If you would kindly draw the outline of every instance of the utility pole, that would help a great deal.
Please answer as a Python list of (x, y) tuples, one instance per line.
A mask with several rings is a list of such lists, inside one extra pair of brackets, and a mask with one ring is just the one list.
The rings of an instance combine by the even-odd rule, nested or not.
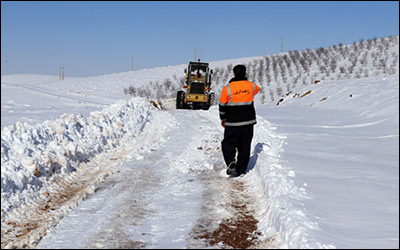
[(281, 54), (283, 51), (283, 35), (281, 38)]
[(194, 62), (196, 62), (196, 49), (194, 49)]
[(131, 71), (133, 71), (133, 56), (131, 59)]
[(59, 80), (64, 80), (64, 67), (59, 67)]

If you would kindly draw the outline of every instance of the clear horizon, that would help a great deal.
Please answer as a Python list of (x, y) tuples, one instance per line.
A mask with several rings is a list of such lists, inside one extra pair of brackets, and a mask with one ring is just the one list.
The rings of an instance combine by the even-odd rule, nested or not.
[(166, 1), (138, 1), (118, 2), (104, 1), (84, 2), (80, 1), (64, 2), (53, 1), (45, 2), (25, 2), (1, 1), (1, 75), (18, 74), (32, 74), (59, 75), (59, 67), (64, 67), (66, 77), (83, 77), (131, 71), (131, 58), (133, 58), (133, 70), (184, 64), (194, 60), (194, 54), (203, 61), (214, 61), (274, 54), (281, 52), (281, 40), (283, 36), (283, 51), (312, 49), (331, 46), (339, 43), (348, 44), (364, 39), (379, 38), (399, 34), (399, 1), (341, 1), (337, 2), (311, 1), (296, 2), (282, 1), (186, 1), (182, 2)]

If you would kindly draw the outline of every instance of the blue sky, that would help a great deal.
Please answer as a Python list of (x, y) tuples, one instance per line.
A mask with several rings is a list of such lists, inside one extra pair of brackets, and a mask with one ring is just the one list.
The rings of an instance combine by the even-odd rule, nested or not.
[(45, 1), (41, 2), (27, 1), (1, 1), (1, 74), (39, 74), (58, 75), (59, 67), (64, 66), (66, 76), (83, 77), (130, 71), (132, 56), (134, 60), (134, 70), (181, 64), (186, 64), (194, 59), (194, 48), (198, 57), (207, 62), (244, 57), (261, 56), (279, 53), (281, 49), (281, 36), (284, 42), (283, 51), (313, 49), (335, 45), (339, 43), (348, 44), (364, 39), (387, 37), (391, 32), (391, 22), (393, 22), (393, 35), (399, 35), (399, 1), (220, 1), (91, 1)]

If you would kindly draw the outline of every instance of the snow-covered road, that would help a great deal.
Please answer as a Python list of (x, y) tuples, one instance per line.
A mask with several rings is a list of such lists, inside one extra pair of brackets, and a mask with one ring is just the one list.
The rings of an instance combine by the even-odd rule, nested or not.
[[(103, 182), (95, 186), (95, 192), (91, 195), (61, 221), (60, 225), (40, 241), (38, 248), (172, 248), (202, 248), (218, 244), (221, 247), (229, 247), (240, 248), (254, 246), (265, 247), (272, 244), (271, 237), (265, 237), (258, 229), (254, 202), (256, 198), (246, 189), (246, 178), (229, 178), (226, 174), (220, 147), (223, 131), (219, 124), (218, 114), (215, 107), (209, 111), (173, 110), (164, 112), (171, 114), (168, 118), (173, 120), (170, 130), (158, 138), (158, 145), (154, 145), (149, 152), (138, 156), (137, 151), (125, 152), (125, 159), (118, 159), (115, 167), (118, 171)], [(252, 158), (252, 169), (257, 161), (257, 152)], [(143, 143), (155, 142), (146, 138)], [(262, 150), (262, 146), (257, 144), (257, 151)]]

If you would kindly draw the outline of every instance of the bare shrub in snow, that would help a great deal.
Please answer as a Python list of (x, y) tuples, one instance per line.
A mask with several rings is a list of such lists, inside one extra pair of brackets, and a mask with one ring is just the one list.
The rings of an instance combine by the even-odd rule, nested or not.
[(281, 87), (277, 87), (276, 90), (276, 92), (278, 96), (282, 96), (283, 94), (283, 89)]
[(274, 93), (273, 89), (269, 89), (269, 93), (271, 98), (272, 103), (274, 100)]

